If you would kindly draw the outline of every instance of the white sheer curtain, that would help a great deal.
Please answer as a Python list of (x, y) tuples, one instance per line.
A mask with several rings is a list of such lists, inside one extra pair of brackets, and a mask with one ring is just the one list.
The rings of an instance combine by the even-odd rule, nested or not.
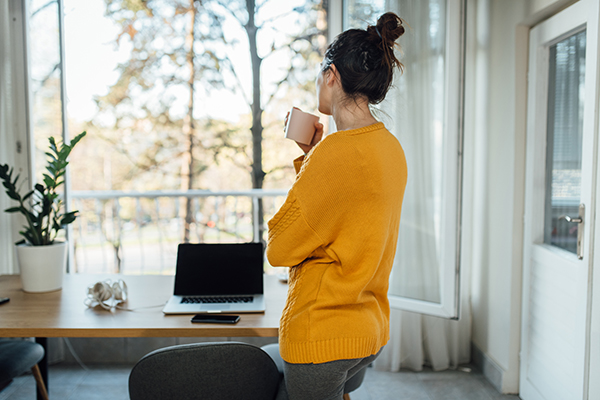
[[(14, 148), (13, 143), (14, 111), (12, 107), (13, 100), (12, 73), (11, 60), (14, 58), (12, 44), (14, 41), (12, 37), (11, 22), (9, 8), (9, 0), (0, 0), (0, 164), (5, 164), (14, 165), (14, 157), (10, 149)], [(3, 211), (10, 206), (8, 196), (5, 195), (3, 186), (0, 187), (0, 274), (13, 273), (13, 249), (12, 226), (10, 215)]]
[[(442, 169), (445, 145), (444, 125), (445, 101), (445, 80), (446, 0), (433, 0), (425, 1), (397, 0), (390, 2), (388, 9), (396, 12), (411, 25), (401, 40), (404, 53), (401, 59), (405, 65), (405, 74), (397, 79), (385, 103), (381, 106), (386, 124), (393, 133), (397, 135), (405, 150), (408, 164), (408, 181), (404, 200), (397, 253), (390, 281), (390, 294), (434, 302), (440, 302), (440, 284), (439, 280), (441, 237), (441, 221), (444, 217), (442, 203), (443, 173)], [(419, 371), (426, 365), (435, 370), (444, 370), (470, 361), (470, 318), (467, 293), (463, 292), (461, 300), (461, 314), (459, 322), (392, 309), (391, 318), (391, 340), (375, 363), (375, 369), (397, 371), (403, 368)]]

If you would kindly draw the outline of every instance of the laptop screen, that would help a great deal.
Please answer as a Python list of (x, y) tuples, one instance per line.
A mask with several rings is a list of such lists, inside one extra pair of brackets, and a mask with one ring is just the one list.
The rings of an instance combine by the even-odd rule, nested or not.
[(263, 294), (263, 243), (207, 244), (201, 244), (179, 244), (178, 248), (174, 294), (187, 296), (194, 295), (242, 295)]

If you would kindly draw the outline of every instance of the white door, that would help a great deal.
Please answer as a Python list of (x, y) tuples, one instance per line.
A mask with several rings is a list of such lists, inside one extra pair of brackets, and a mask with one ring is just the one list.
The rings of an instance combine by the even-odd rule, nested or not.
[(595, 118), (597, 87), (598, 0), (582, 0), (532, 29), (530, 33), (525, 214), (522, 325), (520, 383), (520, 397), (525, 400), (555, 400), (587, 399), (587, 382), (588, 326), (590, 302), (588, 289), (592, 267), (591, 246), (595, 198), (594, 173), (596, 166), (596, 125)]

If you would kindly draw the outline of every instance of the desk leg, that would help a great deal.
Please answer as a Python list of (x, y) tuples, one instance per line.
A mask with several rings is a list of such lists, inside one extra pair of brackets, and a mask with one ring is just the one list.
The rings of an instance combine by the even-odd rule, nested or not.
[[(35, 337), (35, 341), (43, 346), (45, 352), (43, 358), (38, 364), (42, 378), (46, 387), (47, 392), (50, 392), (48, 384), (48, 357), (47, 359), (48, 351), (48, 347), (47, 338), (43, 337)], [(42, 400), (43, 398), (40, 392), (36, 390), (37, 394), (37, 400)]]

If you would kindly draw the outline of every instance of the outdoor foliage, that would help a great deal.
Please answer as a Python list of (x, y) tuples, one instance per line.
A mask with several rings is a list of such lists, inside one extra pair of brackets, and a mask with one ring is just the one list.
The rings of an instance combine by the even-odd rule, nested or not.
[[(220, 0), (106, 0), (106, 16), (122, 28), (115, 40), (115, 46), (131, 46), (130, 58), (118, 66), (119, 78), (106, 95), (97, 98), (98, 114), (93, 123), (115, 151), (123, 155), (132, 165), (131, 171), (122, 177), (138, 182), (144, 181), (143, 174), (163, 178), (148, 180), (161, 185), (150, 189), (203, 189), (210, 185), (200, 179), (205, 172), (216, 165), (231, 172), (231, 182), (239, 184), (238, 172), (245, 171), (249, 178), (242, 188), (263, 188), (265, 176), (271, 171), (292, 170), (287, 159), (283, 165), (270, 163), (266, 172), (263, 161), (263, 143), (266, 129), (271, 127), (280, 133), (282, 121), (272, 117), (264, 123), (268, 110), (285, 115), (283, 109), (291, 107), (292, 98), (296, 98), (295, 104), (301, 106), (307, 103), (303, 98), (314, 98), (315, 67), (320, 62), (325, 43), (325, 15), (320, 1), (310, 0), (282, 15), (266, 18), (261, 11), (278, 0), (268, 0), (258, 4), (253, 0), (224, 1)], [(220, 120), (203, 111), (214, 95), (226, 91), (245, 102), (248, 118), (241, 117), (238, 122)], [(195, 222), (189, 199), (182, 209), (185, 215), (184, 242), (189, 239), (190, 225)], [(277, 58), (276, 76), (264, 76), (264, 66), (273, 57)], [(288, 32), (280, 31), (276, 21), (283, 18), (293, 21)], [(239, 55), (246, 53), (246, 62), (241, 62)]]

